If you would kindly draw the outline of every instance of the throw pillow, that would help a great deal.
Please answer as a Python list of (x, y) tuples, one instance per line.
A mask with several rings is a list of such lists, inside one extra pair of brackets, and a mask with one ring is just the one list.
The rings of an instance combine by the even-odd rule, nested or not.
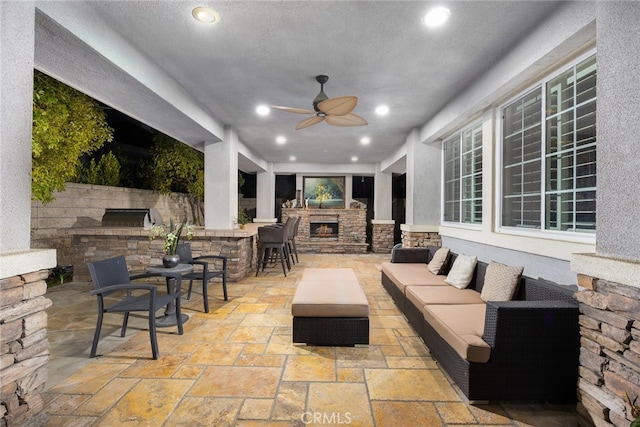
[(443, 248), (438, 249), (431, 260), (428, 264), (428, 270), (434, 274), (440, 275), (446, 262), (449, 254), (449, 248)]
[(445, 280), (445, 282), (459, 289), (465, 289), (471, 281), (477, 262), (477, 257), (460, 254), (455, 260)]
[(491, 262), (486, 269), (484, 284), (481, 293), (482, 300), (487, 301), (508, 301), (512, 299), (514, 295), (522, 273), (523, 267), (508, 266), (497, 262)]

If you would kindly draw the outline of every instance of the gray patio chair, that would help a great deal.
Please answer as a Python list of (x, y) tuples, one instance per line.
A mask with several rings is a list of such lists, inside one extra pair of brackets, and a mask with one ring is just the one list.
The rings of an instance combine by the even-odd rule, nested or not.
[[(98, 296), (98, 318), (91, 350), (90, 357), (95, 358), (103, 320), (103, 313), (124, 313), (124, 317), (121, 332), (121, 337), (125, 336), (130, 312), (148, 312), (150, 339), (153, 359), (157, 359), (159, 355), (156, 333), (156, 320), (155, 313), (175, 299), (175, 310), (179, 335), (183, 334), (182, 318), (180, 305), (181, 283), (181, 278), (179, 274), (169, 278), (176, 280), (175, 287), (175, 292), (164, 294), (158, 293), (158, 285), (146, 283), (133, 283), (132, 280), (153, 277), (159, 277), (168, 278), (159, 274), (147, 273), (130, 276), (126, 264), (124, 256), (120, 256), (100, 261), (87, 263), (94, 287), (90, 294)], [(105, 300), (107, 296), (111, 298), (119, 298), (112, 304), (105, 307)], [(124, 295), (117, 291), (127, 291)], [(139, 291), (146, 291), (141, 294)]]
[(228, 301), (226, 281), (227, 271), (227, 257), (220, 255), (204, 255), (193, 258), (191, 250), (191, 245), (188, 243), (183, 243), (178, 245), (176, 253), (180, 256), (180, 263), (198, 265), (203, 268), (183, 275), (183, 279), (189, 279), (189, 286), (186, 300), (190, 300), (192, 290), (193, 280), (202, 280), (203, 288), (204, 311), (208, 314), (209, 308), (207, 290), (209, 280), (218, 277), (222, 279), (222, 284), (224, 301)]

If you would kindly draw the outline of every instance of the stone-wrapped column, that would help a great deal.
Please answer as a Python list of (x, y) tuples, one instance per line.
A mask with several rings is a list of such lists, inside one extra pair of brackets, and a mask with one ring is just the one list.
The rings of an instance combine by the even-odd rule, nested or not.
[(628, 427), (633, 419), (627, 399), (627, 392), (632, 400), (637, 398), (640, 402), (640, 289), (606, 280), (602, 280), (580, 275), (580, 284), (593, 288), (577, 292), (575, 295), (580, 303), (581, 314), (579, 319), (581, 335), (580, 362), (578, 388), (578, 411), (580, 425)]
[(37, 426), (46, 424), (47, 415), (41, 412), (44, 406), (41, 394), (44, 389), (48, 374), (49, 344), (47, 336), (47, 315), (45, 311), (53, 303), (45, 296), (47, 288), (45, 280), (49, 274), (49, 269), (0, 279), (0, 426)]
[(426, 227), (412, 226), (405, 224), (401, 224), (402, 240), (402, 245), (405, 247), (412, 247), (441, 246), (442, 243), (440, 234), (436, 231), (432, 230), (432, 227)]
[(394, 232), (395, 220), (373, 220), (372, 222), (372, 252), (377, 253), (390, 253), (394, 245)]

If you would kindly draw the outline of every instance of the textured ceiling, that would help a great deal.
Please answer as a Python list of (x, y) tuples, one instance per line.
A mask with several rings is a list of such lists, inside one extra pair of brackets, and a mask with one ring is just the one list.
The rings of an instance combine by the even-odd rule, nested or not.
[[(429, 29), (422, 24), (421, 17), (436, 2), (406, 1), (239, 1), (204, 2), (220, 13), (221, 21), (214, 25), (199, 24), (191, 16), (191, 10), (202, 3), (170, 1), (96, 1), (89, 4), (107, 24), (164, 71), (221, 123), (235, 128), (242, 143), (264, 160), (277, 163), (289, 162), (290, 154), (302, 163), (349, 163), (354, 155), (363, 163), (379, 163), (401, 146), (410, 130), (424, 124), (449, 101), (514, 45), (560, 3), (550, 1), (443, 1), (451, 11), (450, 21), (440, 29)], [(331, 127), (324, 123), (298, 131), (293, 127), (306, 116), (274, 110), (266, 117), (256, 116), (255, 109), (259, 103), (309, 108), (320, 88), (314, 77), (325, 73), (331, 78), (325, 86), (327, 96), (356, 95), (360, 100), (354, 112), (369, 120), (369, 126), (346, 128)], [(385, 118), (374, 115), (375, 106), (386, 103), (392, 111)], [(277, 135), (284, 135), (289, 141), (281, 146), (274, 143)], [(369, 147), (358, 142), (363, 135), (372, 138)]]

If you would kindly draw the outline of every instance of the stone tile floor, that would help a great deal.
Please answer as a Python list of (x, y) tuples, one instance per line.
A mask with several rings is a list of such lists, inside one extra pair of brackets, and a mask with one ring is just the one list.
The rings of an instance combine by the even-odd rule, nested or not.
[[(204, 313), (200, 288), (195, 285), (191, 301), (183, 300), (184, 312), (190, 316), (182, 336), (178, 335), (176, 327), (158, 329), (160, 360), (152, 360), (145, 318), (132, 316), (126, 338), (120, 338), (119, 329), (122, 317), (116, 314), (106, 314), (97, 358), (88, 358), (96, 316), (96, 298), (88, 295), (89, 283), (71, 283), (50, 289), (47, 296), (55, 302), (49, 310), (49, 338), (51, 345), (51, 368), (44, 396), (49, 417), (48, 426), (106, 426), (125, 425), (172, 426), (183, 425), (286, 426), (324, 425), (374, 426), (576, 426), (575, 405), (557, 405), (535, 402), (495, 402), (485, 405), (469, 404), (431, 358), (428, 350), (397, 309), (380, 284), (380, 265), (389, 255), (341, 255), (303, 254), (286, 279), (279, 268), (269, 268), (259, 276), (228, 284), (230, 301), (222, 301), (220, 284), (210, 284), (210, 313)], [(311, 347), (291, 342), (290, 303), (303, 268), (350, 267), (355, 271), (370, 303), (370, 345), (352, 347)]]

